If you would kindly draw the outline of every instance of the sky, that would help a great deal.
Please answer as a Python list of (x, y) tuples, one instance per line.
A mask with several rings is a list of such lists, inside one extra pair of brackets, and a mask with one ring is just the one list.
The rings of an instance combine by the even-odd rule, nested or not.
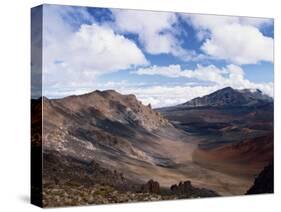
[(155, 108), (179, 104), (196, 97), (205, 95), (227, 86), (237, 89), (259, 89), (267, 95), (273, 96), (274, 65), (273, 60), (274, 36), (273, 19), (257, 18), (164, 12), (136, 10), (43, 5), (43, 95), (52, 98), (58, 98), (70, 95), (87, 93), (98, 89), (102, 90), (113, 89), (123, 94), (134, 94), (145, 104), (150, 104)]

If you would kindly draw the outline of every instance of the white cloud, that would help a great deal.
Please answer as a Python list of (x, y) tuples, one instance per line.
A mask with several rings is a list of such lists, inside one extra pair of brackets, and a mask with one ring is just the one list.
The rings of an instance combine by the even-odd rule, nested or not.
[(264, 36), (257, 28), (250, 26), (245, 26), (238, 24), (232, 24), (230, 25), (226, 25), (213, 29), (211, 38), (207, 39), (201, 47), (203, 51), (212, 56), (221, 59), (226, 59), (233, 62), (237, 64), (254, 64), (260, 61), (266, 61), (273, 62), (273, 39), (269, 37)]
[(79, 31), (75, 33), (69, 41), (67, 46), (65, 46), (65, 51), (69, 53), (62, 55), (62, 60), (67, 59), (71, 65), (77, 66), (81, 70), (88, 70), (94, 72), (110, 72), (122, 69), (126, 69), (132, 66), (139, 65), (144, 65), (148, 63), (145, 58), (140, 49), (136, 45), (135, 43), (121, 35), (114, 33), (112, 29), (102, 26), (95, 24), (90, 25), (81, 25)]
[(213, 65), (206, 66), (206, 67), (199, 65), (198, 64), (197, 69), (193, 70), (182, 70), (180, 65), (173, 65), (158, 67), (160, 66), (153, 66), (145, 68), (141, 68), (136, 71), (131, 73), (135, 73), (139, 75), (160, 75), (173, 78), (181, 77), (199, 79), (197, 80), (216, 82), (220, 82), (224, 79), (222, 75), (222, 74), (226, 73), (226, 71), (220, 69)]
[(76, 29), (73, 29), (70, 23), (64, 21), (66, 14), (61, 14), (56, 10), (47, 8), (45, 14), (46, 18), (44, 24), (44, 47), (43, 51), (44, 76), (44, 84), (46, 87), (57, 86), (67, 86), (75, 84), (81, 86), (94, 83), (97, 75), (104, 74), (142, 65), (147, 65), (148, 63), (144, 55), (134, 42), (121, 35), (117, 34), (110, 28), (106, 26), (95, 24), (97, 23), (78, 25)]
[(129, 32), (138, 34), (141, 42), (144, 46), (146, 51), (152, 54), (166, 53), (170, 53), (175, 46), (177, 46), (177, 42), (172, 34), (172, 25), (177, 21), (176, 17), (174, 13), (162, 12), (145, 11), (133, 10), (123, 10), (113, 9), (112, 12), (114, 16), (117, 29), (123, 32)]
[(175, 26), (177, 23), (178, 19), (175, 13), (169, 12), (140, 11), (138, 10), (126, 10), (112, 9), (113, 17), (114, 15), (115, 21), (113, 27), (115, 27), (117, 31), (119, 31), (123, 33), (126, 32), (137, 34), (140, 42), (144, 48), (147, 53), (154, 54), (171, 54), (184, 60), (189, 60), (196, 59), (197, 57), (196, 53), (182, 48), (181, 45), (181, 41), (175, 36), (178, 32)]
[(214, 28), (219, 27), (223, 25), (233, 24), (235, 23), (243, 25), (248, 25), (257, 27), (261, 27), (263, 25), (269, 25), (273, 23), (273, 20), (269, 18), (261, 18), (249, 17), (231, 16), (213, 15), (209, 15), (191, 14), (193, 15), (185, 14), (181, 14), (181, 17), (192, 24), (196, 29), (208, 29), (210, 30)]
[(148, 105), (146, 104), (151, 104), (153, 108), (155, 108), (175, 105), (183, 103), (196, 97), (206, 95), (220, 88), (217, 86), (194, 86), (196, 87), (180, 85), (176, 86), (167, 86), (163, 85), (161, 86), (151, 86), (144, 88), (132, 88), (125, 91), (127, 93), (134, 93), (137, 97), (137, 98), (141, 100), (143, 104)]
[[(261, 90), (268, 95), (273, 96), (273, 83), (255, 83), (248, 80), (244, 77), (244, 72), (242, 68), (234, 64), (230, 64), (223, 68), (219, 68), (213, 65), (205, 66), (197, 65), (197, 68), (193, 70), (182, 70), (179, 65), (172, 65), (164, 67), (152, 66), (144, 68), (140, 68), (136, 71), (132, 72), (132, 73), (140, 75), (159, 75), (168, 77), (172, 78), (176, 78), (181, 77), (198, 80), (202, 82), (207, 82), (219, 88), (224, 88), (222, 87), (230, 86), (237, 89), (252, 88), (257, 88)], [(197, 85), (192, 87), (198, 87)]]
[(254, 26), (259, 28), (260, 27), (266, 25), (273, 25), (273, 19), (269, 18), (265, 18), (249, 17), (238, 17), (239, 19), (240, 24), (247, 25), (249, 25)]
[(265, 36), (260, 32), (259, 27), (268, 24), (272, 24), (272, 19), (259, 18), (239, 17), (209, 15), (182, 15), (183, 19), (192, 24), (197, 31), (197, 38), (204, 41), (201, 49), (210, 56), (215, 59), (223, 59), (238, 64), (254, 64), (263, 61), (273, 62), (273, 38)]
[(43, 19), (44, 37), (44, 42), (46, 45), (51, 44), (56, 41), (66, 40), (72, 32), (73, 33), (79, 26), (81, 22), (85, 22), (92, 23), (95, 21), (93, 17), (88, 12), (86, 8), (82, 7), (61, 6), (59, 5), (44, 5)]

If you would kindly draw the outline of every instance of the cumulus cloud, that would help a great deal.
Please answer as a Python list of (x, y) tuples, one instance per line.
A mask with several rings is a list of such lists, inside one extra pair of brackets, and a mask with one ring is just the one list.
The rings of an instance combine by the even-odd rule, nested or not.
[(180, 65), (173, 65), (158, 67), (160, 66), (153, 66), (145, 68), (141, 68), (134, 72), (131, 72), (141, 75), (160, 75), (173, 78), (182, 77), (188, 78), (192, 78), (205, 81), (218, 82), (222, 81), (224, 79), (222, 74), (226, 73), (226, 70), (220, 69), (213, 65), (206, 66), (206, 67), (199, 65), (198, 64), (197, 69), (193, 70), (182, 70)]
[(49, 44), (67, 39), (74, 32), (79, 28), (81, 22), (86, 23), (92, 23), (96, 20), (90, 15), (85, 7), (73, 7), (69, 6), (49, 5), (44, 5), (43, 19), (44, 41), (45, 46)]
[(132, 73), (140, 75), (159, 75), (172, 78), (182, 77), (191, 79), (195, 79), (203, 82), (207, 82), (211, 84), (216, 86), (216, 88), (222, 88), (228, 86), (238, 89), (251, 88), (257, 88), (261, 90), (268, 95), (273, 96), (273, 83), (256, 83), (252, 82), (245, 78), (245, 73), (241, 67), (234, 64), (230, 64), (225, 67), (220, 68), (213, 65), (205, 66), (197, 65), (197, 68), (193, 70), (184, 70), (178, 65), (172, 65), (164, 67), (158, 66), (152, 66), (144, 68), (141, 68), (136, 71), (132, 72)]
[(170, 53), (173, 48), (177, 45), (175, 39), (172, 35), (172, 30), (173, 30), (172, 26), (176, 21), (176, 17), (174, 13), (158, 12), (149, 11), (129, 10), (119, 10), (113, 9), (112, 12), (114, 16), (115, 20), (115, 24), (117, 25), (118, 29), (124, 32), (129, 32), (138, 34), (142, 43), (147, 51), (153, 54), (166, 53)]
[[(95, 23), (78, 25), (77, 29), (73, 29), (68, 22), (64, 22), (65, 14), (62, 15), (55, 10), (51, 10), (45, 14), (46, 18), (50, 18), (54, 21), (49, 20), (44, 24), (44, 56), (43, 60), (44, 66), (44, 83), (46, 86), (67, 85), (77, 84), (82, 86), (88, 83), (93, 83), (98, 75), (104, 74), (134, 67), (149, 64), (142, 52), (134, 42), (121, 35), (116, 33), (109, 27)], [(50, 17), (51, 14), (55, 15)]]
[(203, 52), (215, 59), (223, 59), (238, 64), (254, 64), (263, 61), (273, 62), (273, 38), (265, 36), (260, 32), (259, 27), (266, 25), (272, 24), (272, 19), (257, 18), (224, 16), (208, 15), (182, 15), (183, 19), (192, 25), (198, 31), (197, 35), (199, 40), (203, 41), (201, 48)]
[(233, 62), (237, 64), (254, 64), (260, 61), (264, 61), (273, 62), (273, 39), (269, 37), (264, 36), (257, 28), (250, 26), (245, 26), (238, 24), (232, 24), (223, 26), (213, 29), (211, 38), (207, 39), (201, 47), (204, 52), (219, 59), (226, 59)]
[(260, 27), (264, 25), (269, 25), (273, 24), (273, 20), (269, 18), (259, 18), (249, 17), (229, 16), (213, 15), (187, 14), (181, 14), (181, 17), (188, 22), (193, 25), (196, 29), (207, 30), (211, 30), (214, 28), (219, 27), (224, 25), (235, 24), (247, 25), (256, 27)]
[(189, 50), (185, 49), (181, 47), (181, 42), (176, 36), (179, 32), (175, 26), (178, 24), (178, 18), (175, 13), (169, 12), (142, 11), (138, 10), (126, 10), (112, 9), (111, 11), (115, 20), (113, 27), (115, 27), (117, 31), (124, 33), (130, 33), (137, 34), (140, 42), (144, 48), (147, 53), (154, 54), (171, 54), (184, 60), (192, 60), (197, 58), (196, 52)]

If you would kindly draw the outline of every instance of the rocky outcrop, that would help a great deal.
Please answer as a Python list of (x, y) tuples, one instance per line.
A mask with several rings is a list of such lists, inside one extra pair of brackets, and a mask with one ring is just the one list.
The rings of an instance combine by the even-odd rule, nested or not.
[(171, 186), (170, 191), (171, 189), (172, 193), (177, 194), (186, 194), (186, 195), (190, 194), (193, 189), (190, 181), (183, 181), (185, 182), (180, 182), (177, 186), (176, 184)]
[(214, 191), (208, 189), (202, 188), (193, 187), (190, 181), (185, 181), (183, 182), (179, 182), (179, 185), (175, 184), (170, 187), (170, 189), (172, 193), (180, 198), (200, 197), (215, 197), (220, 195)]
[(158, 182), (151, 179), (152, 180), (150, 180), (145, 184), (141, 187), (141, 191), (145, 193), (152, 193), (159, 194), (160, 192), (160, 184)]
[(271, 164), (265, 167), (262, 171), (256, 178), (253, 185), (246, 193), (247, 194), (259, 194), (270, 193), (274, 193), (274, 166), (272, 162)]

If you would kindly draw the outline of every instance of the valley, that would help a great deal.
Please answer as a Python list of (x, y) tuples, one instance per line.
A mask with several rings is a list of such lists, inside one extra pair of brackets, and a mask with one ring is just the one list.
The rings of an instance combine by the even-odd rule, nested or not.
[[(133, 95), (123, 95), (113, 90), (101, 91), (95, 91), (87, 94), (56, 99), (42, 98), (33, 102), (34, 108), (33, 112), (35, 116), (37, 110), (43, 109), (43, 134), (42, 138), (43, 152), (43, 167), (44, 171), (43, 184), (47, 189), (72, 184), (80, 184), (87, 187), (95, 187), (99, 185), (109, 186), (120, 192), (147, 193), (142, 188), (152, 179), (160, 185), (160, 190), (155, 193), (168, 199), (179, 198), (179, 193), (174, 194), (171, 188), (181, 182), (191, 182), (191, 193), (183, 197), (188, 198), (195, 197), (241, 195), (246, 193), (253, 184), (255, 178), (262, 170), (266, 166), (273, 161), (273, 100), (258, 91), (235, 90), (228, 87), (204, 97), (195, 99), (180, 105), (164, 108), (152, 109), (150, 105), (144, 105)], [(31, 123), (38, 126), (38, 121), (35, 117)], [(150, 188), (148, 192), (154, 193)], [(47, 202), (47, 206), (53, 203)]]

